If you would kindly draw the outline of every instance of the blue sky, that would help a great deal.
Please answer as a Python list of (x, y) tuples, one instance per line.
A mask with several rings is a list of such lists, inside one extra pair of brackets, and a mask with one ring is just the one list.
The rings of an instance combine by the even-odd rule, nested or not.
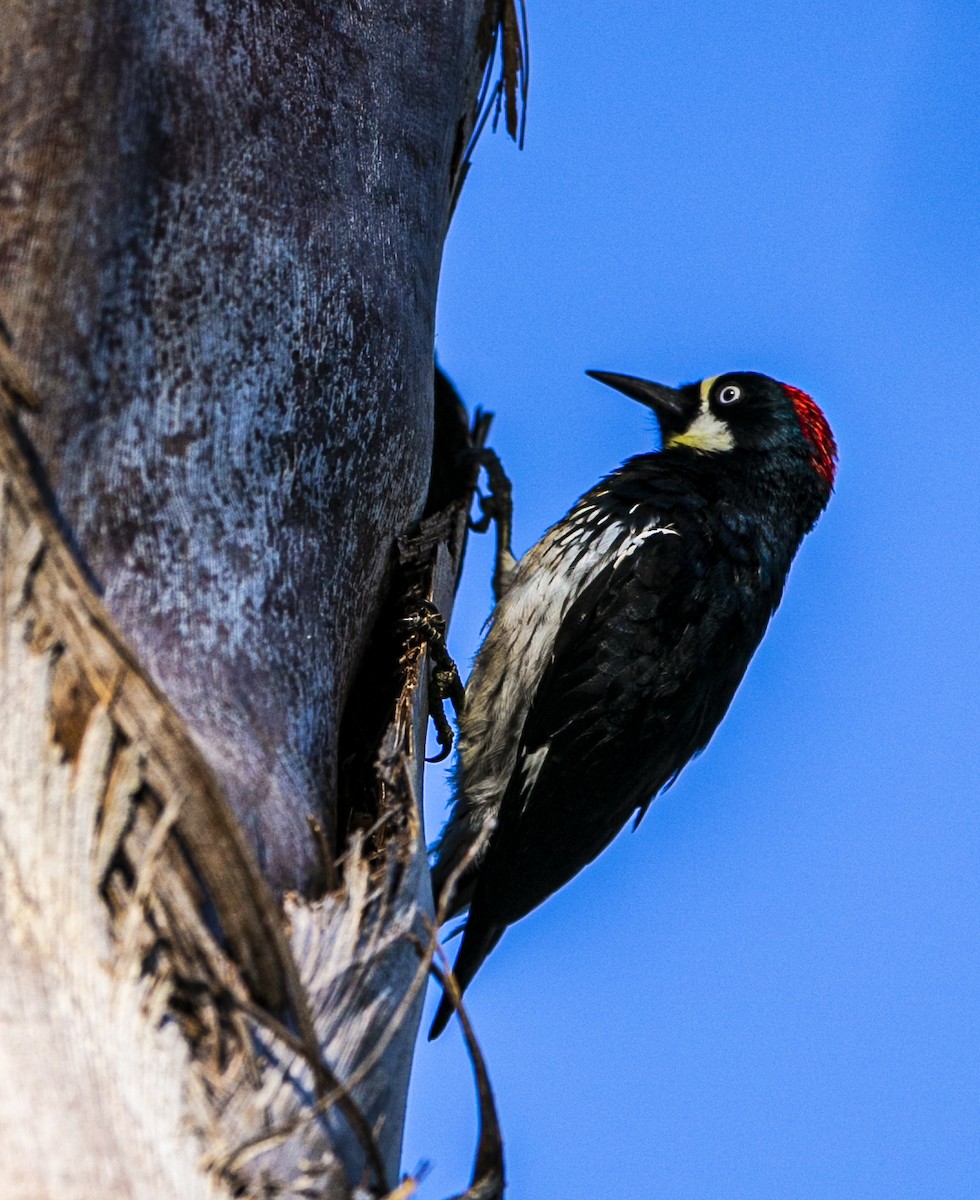
[[(515, 482), (517, 549), (524, 550), (604, 472), (655, 442), (648, 413), (583, 376), (589, 367), (676, 383), (732, 369), (759, 369), (810, 391), (829, 415), (842, 450), (837, 494), (794, 565), (784, 602), (718, 735), (632, 835), (627, 830), (597, 863), (506, 935), (467, 995), (488, 1061), (506, 1139), (510, 1200), (817, 1198), (972, 1198), (980, 1194), (980, 625), (980, 402), (980, 7), (973, 3), (809, 3), (552, 5), (531, 0), (532, 76), (526, 148), (521, 155), (500, 133), (481, 144), (446, 247), (437, 352), (467, 401), (497, 412), (493, 441)], [(476, 1140), (473, 1086), (457, 1028), (435, 1044), (420, 1043), (410, 1099), (404, 1166), (431, 1160), (424, 1200), (463, 1190)], [(471, 661), (490, 602), (489, 538), (472, 540), (450, 645), (462, 666)], [(427, 836), (438, 832), (448, 792), (438, 767), (427, 777)]]

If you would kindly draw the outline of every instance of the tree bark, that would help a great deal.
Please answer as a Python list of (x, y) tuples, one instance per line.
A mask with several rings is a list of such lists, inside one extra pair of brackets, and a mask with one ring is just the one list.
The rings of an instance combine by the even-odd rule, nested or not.
[(437, 429), (431, 372), (435, 299), (442, 245), (477, 114), (476, 95), (500, 27), (514, 59), (514, 5), (495, 1), (274, 3), (264, 0), (2, 0), (0, 51), (0, 618), (0, 1077), (22, 1081), (0, 1100), (0, 1144), (11, 1148), (4, 1197), (263, 1195), (383, 1195), (397, 1175), (404, 1100), (425, 974), (431, 900), (417, 799), (425, 731), (425, 642), (403, 618), (421, 600), (449, 609), (464, 548), (467, 504), (475, 479), (464, 420), (445, 389)]

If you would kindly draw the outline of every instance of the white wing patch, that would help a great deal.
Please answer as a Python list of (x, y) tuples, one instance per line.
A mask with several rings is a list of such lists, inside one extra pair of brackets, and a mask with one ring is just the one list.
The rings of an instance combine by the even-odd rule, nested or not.
[(572, 604), (607, 564), (620, 565), (656, 534), (681, 536), (672, 526), (658, 522), (636, 527), (601, 515), (594, 492), (526, 554), (518, 565), (510, 589), (493, 614), (491, 627), (476, 659), (468, 684), (466, 704), (460, 726), (457, 786), (453, 810), (441, 837), (443, 845), (451, 839), (451, 826), (477, 828), (496, 815), (508, 782), (518, 765), (522, 774), (522, 792), (526, 797), (536, 781), (549, 749), (546, 744), (516, 763), (521, 736), (532, 700), (550, 663), (557, 633)]
[(634, 553), (646, 540), (656, 535), (665, 535), (680, 536), (677, 530), (669, 525), (659, 527), (651, 527), (641, 531), (631, 537), (626, 538), (623, 543), (617, 550), (615, 560), (617, 566)]
[(522, 763), (522, 772), (523, 778), (522, 793), (526, 795), (532, 791), (549, 750), (551, 743), (546, 743), (531, 753), (525, 752)]

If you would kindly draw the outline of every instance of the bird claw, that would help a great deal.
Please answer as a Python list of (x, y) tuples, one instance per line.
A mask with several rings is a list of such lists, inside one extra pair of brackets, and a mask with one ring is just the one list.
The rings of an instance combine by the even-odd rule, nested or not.
[(434, 698), (430, 687), (429, 699), (430, 715), (436, 730), (436, 737), (441, 749), (437, 754), (425, 758), (425, 763), (438, 763), (446, 760), (450, 755), (454, 742), (454, 734), (445, 714), (445, 710), (441, 702)]
[(498, 455), (491, 449), (485, 447), (475, 453), (475, 459), (486, 473), (490, 494), (477, 493), (481, 515), (478, 519), (469, 518), (468, 529), (482, 534), (489, 530), (491, 523), (496, 526), (496, 551), (493, 578), (494, 599), (498, 603), (509, 587), (516, 564), (511, 545), (513, 505), (511, 483), (503, 468)]
[(486, 533), (489, 529), (492, 521), (496, 514), (497, 510), (492, 496), (477, 491), (477, 500), (482, 515), (477, 519), (469, 516), (467, 524), (470, 531), (477, 533)]
[(465, 701), (465, 692), (457, 667), (449, 654), (446, 642), (446, 620), (430, 601), (415, 601), (415, 606), (405, 619), (422, 642), (426, 643), (432, 665), (428, 686), (429, 713), (435, 727), (437, 740), (441, 748), (439, 753), (424, 760), (433, 763), (443, 761), (450, 755), (454, 742), (454, 733), (445, 712), (445, 701), (450, 701), (458, 721)]

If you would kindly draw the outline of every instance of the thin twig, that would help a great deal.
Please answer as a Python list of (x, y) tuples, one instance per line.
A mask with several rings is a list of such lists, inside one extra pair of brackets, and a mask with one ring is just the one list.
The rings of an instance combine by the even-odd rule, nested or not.
[[(495, 131), (502, 107), (506, 101), (506, 129), (521, 150), (524, 146), (529, 88), (529, 32), (525, 0), (519, 0), (519, 17), (513, 0), (504, 0), (499, 18), (492, 32), (483, 78), (474, 110), (477, 116), (456, 172), (451, 208), (454, 209), (469, 169), (475, 148), (488, 121), (493, 116), (492, 126)], [(499, 50), (500, 57), (500, 76), (493, 80)]]
[(464, 1006), (459, 988), (442, 947), (438, 946), (437, 952), (446, 967), (443, 971), (434, 961), (431, 968), (433, 975), (453, 1000), (473, 1069), (479, 1101), (479, 1137), (473, 1172), (469, 1188), (451, 1200), (498, 1200), (504, 1193), (505, 1175), (502, 1136), (486, 1063)]
[(157, 869), (163, 858), (169, 838), (178, 820), (183, 804), (183, 797), (178, 796), (165, 804), (148, 839), (139, 862), (134, 867), (135, 885), (121, 923), (120, 941), (121, 945), (120, 955), (124, 958), (133, 957), (137, 933), (141, 925), (145, 923), (143, 908), (153, 889)]
[[(320, 1068), (328, 1089), (317, 1103), (317, 1108), (336, 1105), (347, 1121), (365, 1153), (370, 1169), (374, 1175), (379, 1188), (384, 1192), (388, 1191), (385, 1168), (370, 1125), (350, 1093), (351, 1083), (345, 1084), (340, 1082), (323, 1060), (321, 1055)], [(231, 998), (255, 1020), (267, 1028), (299, 1056), (306, 1058), (306, 1048), (302, 1039), (294, 1034), (273, 1016), (258, 1005), (244, 997)]]
[[(314, 1105), (286, 1121), (241, 1144), (221, 1165), (224, 1170), (230, 1171), (257, 1151), (282, 1143), (304, 1126), (319, 1118), (361, 1083), (382, 1059), (391, 1041), (409, 1014), (419, 993), (432, 969), (433, 958), (439, 950), (438, 927), (447, 920), (447, 900), (443, 900), (434, 925), (427, 921), (429, 935), (426, 942), (409, 935), (407, 939), (415, 945), (421, 960), (409, 986), (379, 1039), (343, 1085), (338, 1080), (334, 1088), (318, 1098)], [(448, 899), (458, 879), (476, 856), (482, 852), (488, 831), (481, 831), (481, 835), (477, 838), (449, 877), (444, 895)], [(300, 1053), (299, 1041), (287, 1030), (279, 1031), (282, 1027), (263, 1010), (256, 1008), (254, 1016)], [(249, 1003), (240, 1001), (250, 1012)]]
[(333, 857), (333, 853), (321, 823), (312, 813), (307, 813), (307, 820), (308, 827), (320, 859), (324, 874), (325, 891), (330, 892), (337, 891), (340, 887), (340, 880), (336, 862)]

